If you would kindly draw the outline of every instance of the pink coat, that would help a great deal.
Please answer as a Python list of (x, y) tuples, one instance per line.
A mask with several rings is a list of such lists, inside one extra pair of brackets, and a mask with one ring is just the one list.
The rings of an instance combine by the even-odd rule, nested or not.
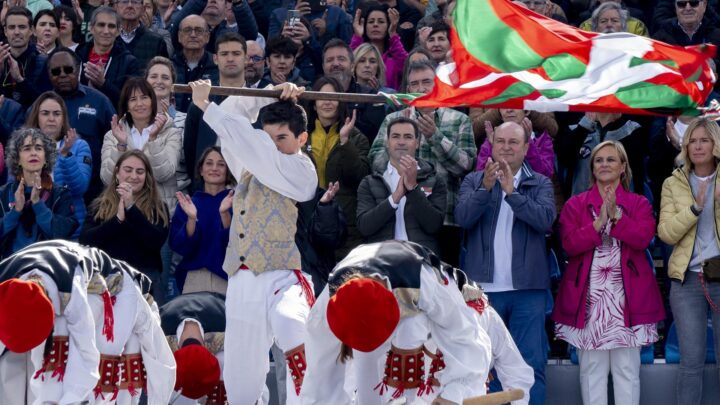
[[(656, 279), (644, 253), (655, 233), (655, 222), (650, 204), (645, 197), (626, 191), (621, 186), (616, 189), (616, 203), (622, 211), (622, 215), (609, 234), (621, 242), (621, 269), (626, 298), (624, 315), (626, 327), (655, 323), (665, 318), (665, 313)], [(569, 263), (563, 275), (552, 315), (552, 319), (556, 322), (582, 329), (585, 323), (585, 306), (591, 266), (595, 248), (602, 243), (599, 233), (594, 230), (592, 211), (599, 212), (603, 203), (596, 184), (590, 190), (573, 197), (566, 202), (560, 217), (560, 233), (563, 247), (569, 258)]]
[[(408, 56), (407, 52), (404, 48), (398, 34), (393, 34), (389, 39), (389, 45), (382, 56), (383, 62), (385, 66), (386, 78), (385, 86), (399, 91), (402, 78), (404, 63)], [(352, 35), (350, 46), (353, 50), (360, 46), (364, 42), (363, 38), (355, 34)]]

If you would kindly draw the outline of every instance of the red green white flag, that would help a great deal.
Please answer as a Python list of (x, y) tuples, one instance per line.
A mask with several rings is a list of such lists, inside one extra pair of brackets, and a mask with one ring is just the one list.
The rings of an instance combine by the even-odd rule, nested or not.
[(715, 53), (715, 45), (705, 45), (682, 48), (627, 33), (602, 34), (583, 31), (532, 12), (507, 0), (457, 0), (451, 37), (453, 62), (439, 66), (433, 92), (414, 99), (409, 95), (397, 95), (417, 107), (464, 106), (491, 108), (514, 108), (541, 111), (578, 111), (698, 115), (716, 80), (707, 62)]

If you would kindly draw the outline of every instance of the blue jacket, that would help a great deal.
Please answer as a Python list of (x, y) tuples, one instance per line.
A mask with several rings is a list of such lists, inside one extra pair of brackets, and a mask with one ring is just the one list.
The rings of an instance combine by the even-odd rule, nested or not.
[[(512, 231), (512, 279), (514, 289), (547, 289), (550, 284), (545, 235), (551, 230), (556, 214), (552, 182), (546, 177), (532, 171), (525, 162), (521, 168), (522, 173), (518, 186), (514, 192), (505, 199), (513, 211), (514, 216)], [(455, 209), (455, 218), (459, 225), (466, 230), (465, 245), (467, 252), (465, 263), (465, 271), (471, 279), (477, 282), (492, 282), (494, 273), (494, 238), (501, 201), (502, 191), (498, 181), (491, 191), (482, 186), (484, 172), (478, 171), (467, 175), (461, 185), (458, 202)]]
[(98, 90), (79, 84), (77, 91), (71, 95), (62, 95), (68, 110), (70, 128), (74, 128), (78, 133), (79, 137), (86, 141), (90, 149), (93, 163), (91, 181), (86, 197), (86, 202), (90, 201), (100, 193), (104, 187), (100, 179), (101, 148), (104, 136), (110, 129), (111, 118), (117, 112), (108, 98)]
[[(72, 238), (77, 239), (85, 219), (86, 213), (86, 206), (84, 200), (84, 196), (89, 186), (93, 162), (89, 145), (84, 139), (77, 139), (70, 149), (70, 156), (64, 157), (58, 153), (57, 160), (53, 169), (53, 175), (54, 183), (59, 186), (67, 186), (71, 194), (74, 209), (74, 213), (79, 225)], [(64, 144), (64, 140), (60, 140), (58, 147), (61, 148)]]
[(226, 189), (214, 196), (202, 191), (196, 191), (191, 198), (198, 211), (198, 216), (195, 233), (189, 237), (185, 229), (188, 217), (178, 203), (170, 224), (169, 244), (172, 250), (184, 257), (177, 267), (175, 275), (179, 289), (182, 291), (188, 271), (205, 268), (224, 279), (228, 278), (222, 267), (229, 238), (229, 228), (224, 230), (219, 212), (219, 208), (223, 199), (229, 193), (230, 189)]
[(73, 215), (72, 199), (67, 188), (54, 185), (51, 192), (43, 191), (40, 202), (33, 204), (29, 203), (32, 187), (25, 187), (26, 206), (20, 214), (14, 209), (15, 201), (15, 192), (18, 186), (17, 182), (10, 182), (0, 187), (0, 254), (3, 259), (15, 252), (29, 245), (38, 241), (54, 239), (69, 239), (78, 226), (77, 221)]

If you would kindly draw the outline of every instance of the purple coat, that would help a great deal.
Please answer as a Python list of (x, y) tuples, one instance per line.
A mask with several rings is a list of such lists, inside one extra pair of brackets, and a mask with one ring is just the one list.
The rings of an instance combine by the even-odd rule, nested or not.
[[(650, 204), (645, 197), (627, 191), (621, 186), (616, 189), (616, 204), (622, 211), (622, 215), (609, 234), (621, 242), (621, 265), (623, 283), (625, 291), (625, 326), (629, 327), (637, 325), (655, 323), (665, 318), (665, 313), (656, 279), (645, 255), (645, 250), (655, 234), (655, 222)], [(563, 247), (569, 258), (568, 265), (563, 275), (552, 315), (552, 319), (556, 322), (578, 328), (584, 328), (586, 312), (585, 307), (591, 266), (595, 248), (602, 243), (599, 233), (594, 230), (592, 211), (599, 212), (603, 202), (596, 184), (590, 190), (575, 196), (566, 202), (560, 217), (560, 233)]]
[[(389, 39), (389, 45), (382, 56), (383, 62), (385, 66), (386, 80), (385, 86), (399, 91), (402, 78), (404, 63), (408, 56), (407, 52), (403, 46), (400, 38), (398, 34), (393, 34)], [(353, 34), (350, 45), (351, 49), (355, 50), (358, 47), (364, 42), (362, 37), (355, 34)]]

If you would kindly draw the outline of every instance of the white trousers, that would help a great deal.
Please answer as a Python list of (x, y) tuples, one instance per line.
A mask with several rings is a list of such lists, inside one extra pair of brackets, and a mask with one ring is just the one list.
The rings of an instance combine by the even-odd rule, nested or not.
[[(256, 275), (248, 270), (240, 270), (229, 279), (226, 303), (225, 361), (223, 373), (229, 403), (233, 405), (253, 405), (256, 401), (260, 403), (267, 374), (269, 370), (269, 351), (274, 341), (284, 353), (304, 343), (305, 335), (305, 326), (310, 309), (305, 295), (295, 273), (289, 270), (273, 270)], [(292, 379), (288, 377), (286, 381), (287, 398), (286, 405), (300, 404)]]
[(32, 403), (34, 399), (31, 391), (29, 388), (29, 381), (33, 376), (31, 372), (33, 370), (33, 366), (30, 361), (30, 357), (28, 353), (16, 353), (8, 351), (0, 357), (0, 405), (6, 405), (27, 404)]
[(640, 347), (635, 348), (622, 348), (607, 350), (578, 350), (578, 354), (580, 373), (580, 382), (583, 405), (606, 405), (608, 401), (608, 374), (612, 373), (615, 404), (640, 405)]

